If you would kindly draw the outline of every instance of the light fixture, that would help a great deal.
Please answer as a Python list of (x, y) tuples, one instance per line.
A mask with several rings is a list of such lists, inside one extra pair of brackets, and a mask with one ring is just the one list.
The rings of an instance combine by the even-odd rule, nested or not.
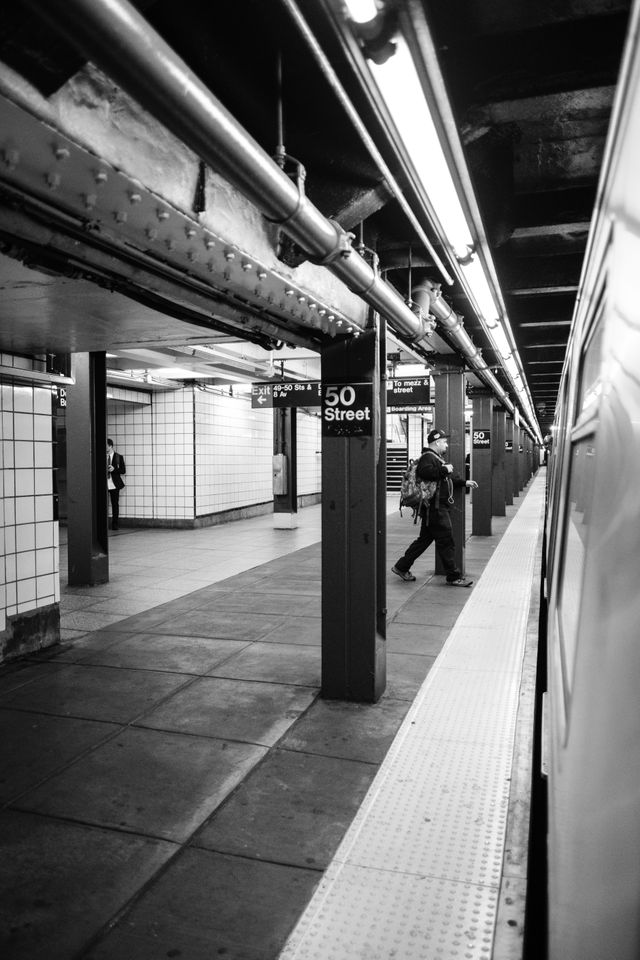
[[(481, 243), (474, 234), (483, 228), (474, 226), (475, 197), (471, 202), (465, 190), (465, 180), (456, 169), (454, 158), (450, 162), (442, 140), (447, 143), (449, 156), (461, 156), (461, 149), (454, 151), (449, 126), (454, 130), (453, 117), (442, 116), (442, 104), (429, 86), (432, 82), (429, 66), (424, 66), (430, 80), (424, 86), (405, 38), (400, 32), (393, 34), (393, 54), (384, 59), (368, 59), (367, 67), (387, 111), (386, 121), (390, 129), (394, 127), (408, 167), (413, 169), (415, 186), (429, 212), (434, 228), (450, 254), (450, 259), (475, 312), (501, 361), (502, 366), (524, 407), (532, 411), (521, 365), (499, 291), (494, 289), (493, 267), (488, 271), (486, 261), (491, 259), (485, 238)], [(367, 24), (385, 14), (373, 0), (344, 0), (349, 15), (355, 25)], [(435, 121), (436, 115), (447, 131), (442, 139)], [(537, 421), (531, 411), (530, 421), (535, 433)], [(356, 32), (364, 36), (363, 30), (356, 25)], [(437, 104), (432, 108), (431, 99)]]
[(355, 23), (365, 23), (375, 19), (378, 13), (378, 9), (375, 0), (346, 0), (346, 4), (351, 18)]
[[(434, 211), (443, 234), (455, 256), (464, 259), (475, 245), (440, 142), (438, 133), (422, 92), (422, 87), (406, 42), (399, 34), (395, 39), (395, 54), (382, 64), (369, 61), (370, 70), (425, 193), (428, 204)], [(416, 106), (420, 103), (424, 104), (424, 110), (416, 114)]]

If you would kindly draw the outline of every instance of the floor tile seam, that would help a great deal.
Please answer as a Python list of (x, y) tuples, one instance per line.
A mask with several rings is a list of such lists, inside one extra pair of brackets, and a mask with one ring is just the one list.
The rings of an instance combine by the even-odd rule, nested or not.
[(166, 837), (125, 828), (120, 826), (101, 823), (89, 820), (84, 820), (70, 816), (27, 808), (14, 805), (6, 810), (10, 813), (14, 812), (64, 824), (71, 824), (83, 828), (121, 835), (134, 837), (155, 842), (165, 843), (176, 848), (176, 854), (187, 845), (187, 841), (177, 840)]
[[(195, 679), (210, 677), (210, 670), (223, 665), (247, 647), (251, 646), (252, 642), (236, 641), (243, 644), (242, 650), (233, 651), (222, 661), (216, 661), (214, 665), (207, 668), (205, 672), (197, 672), (190, 670), (183, 670), (164, 668), (153, 666), (137, 666), (129, 664), (115, 663), (107, 663), (91, 660), (101, 655), (95, 651), (89, 652), (81, 659), (65, 660), (64, 664), (69, 666), (96, 667), (113, 670), (124, 670), (145, 673), (159, 673), (174, 676), (180, 676), (191, 677)], [(124, 641), (116, 641), (103, 651), (107, 652), (113, 647)], [(171, 635), (161, 635), (167, 638)], [(137, 639), (133, 636), (132, 640)]]
[(476, 879), (456, 877), (438, 872), (419, 871), (396, 869), (389, 867), (376, 866), (365, 863), (359, 863), (355, 860), (338, 861), (335, 857), (335, 862), (340, 863), (343, 867), (355, 869), (359, 872), (371, 873), (382, 876), (389, 875), (416, 881), (422, 884), (426, 879), (439, 883), (445, 882), (455, 886), (473, 887), (482, 890), (494, 891), (497, 895), (500, 888), (499, 882), (494, 883), (486, 882)]
[[(32, 712), (42, 716), (64, 718), (95, 722), (114, 723), (118, 724), (124, 729), (131, 726), (139, 719), (145, 717), (150, 710), (154, 710), (178, 693), (182, 692), (200, 678), (199, 676), (190, 676), (188, 680), (184, 683), (179, 685), (173, 690), (163, 696), (148, 709), (126, 721), (119, 721), (109, 720), (93, 716), (86, 716), (77, 714), (61, 713), (52, 712), (41, 707), (38, 710), (33, 707), (22, 707), (16, 704), (11, 704), (9, 708), (24, 713)], [(71, 666), (77, 665), (65, 663), (64, 667)], [(8, 704), (0, 704), (5, 707)], [(84, 666), (92, 666), (88, 664)]]
[(286, 646), (304, 649), (320, 649), (321, 645), (319, 642), (299, 642), (294, 643), (284, 640), (271, 640), (267, 639), (271, 634), (267, 634), (266, 636), (255, 642), (255, 643), (268, 644), (269, 647), (279, 647)]
[[(346, 756), (342, 754), (327, 752), (320, 752), (319, 750), (301, 749), (279, 741), (271, 749), (274, 751), (324, 759), (328, 759), (361, 764), (367, 767), (379, 768), (381, 764), (382, 760), (369, 760), (365, 758), (354, 756)], [(289, 736), (293, 727), (302, 718), (296, 718), (283, 736), (284, 737)]]
[[(192, 841), (204, 827), (210, 818), (237, 788), (238, 783), (223, 800), (220, 804), (207, 814), (203, 822), (197, 825), (188, 837), (178, 841), (152, 837), (148, 838), (146, 834), (137, 834), (130, 831), (119, 831), (120, 833), (149, 839), (173, 846), (174, 850), (145, 881), (131, 895), (95, 933), (89, 937), (82, 948), (72, 960), (83, 960), (90, 956), (90, 952), (115, 928), (126, 918), (147, 893), (169, 870), (180, 857), (185, 855), (189, 850), (200, 850), (205, 853), (209, 852), (204, 848), (200, 848), (192, 845)], [(101, 825), (98, 829), (114, 833), (118, 832), (117, 828), (108, 827)], [(258, 759), (257, 763), (246, 772), (240, 784), (255, 766), (264, 761), (264, 756)], [(94, 829), (94, 825), (79, 821), (79, 825)]]
[(227, 743), (245, 746), (254, 746), (271, 751), (275, 744), (262, 742), (257, 740), (241, 739), (237, 737), (225, 736), (216, 736), (212, 734), (201, 733), (193, 731), (162, 726), (150, 726), (142, 722), (134, 721), (126, 725), (125, 729), (143, 730), (151, 733), (168, 734), (189, 737), (196, 740), (211, 741), (218, 741), (221, 743)]
[[(93, 722), (108, 724), (118, 728), (89, 746), (73, 757), (61, 764), (39, 780), (32, 784), (11, 800), (1, 803), (0, 809), (20, 809), (24, 812), (31, 812), (15, 806), (17, 801), (24, 798), (33, 791), (44, 785), (54, 777), (59, 775), (87, 757), (95, 750), (103, 746), (121, 734), (127, 725), (121, 724), (116, 721), (103, 720)], [(69, 717), (65, 716), (64, 719), (87, 719), (85, 718)], [(58, 715), (45, 714), (49, 717)]]
[(529, 601), (535, 571), (527, 586), (518, 593), (512, 595), (513, 604), (507, 607), (503, 606), (492, 606), (487, 599), (487, 590), (495, 591), (495, 587), (486, 582), (476, 600), (462, 610), (452, 629), (452, 633), (469, 632), (478, 629), (484, 634), (494, 631), (497, 642), (511, 635), (520, 635), (528, 615)]
[[(227, 679), (239, 682), (249, 682), (257, 684), (261, 684), (267, 686), (272, 686), (277, 682), (283, 683), (283, 681), (274, 681), (269, 679), (259, 678), (248, 678), (244, 676), (220, 676), (212, 672), (205, 676), (214, 679)], [(309, 689), (312, 690), (320, 690), (320, 683), (315, 684), (306, 682), (297, 683), (290, 680), (285, 685), (293, 686), (299, 690)]]
[(221, 856), (248, 863), (285, 867), (291, 869), (307, 871), (317, 874), (321, 877), (326, 869), (324, 866), (314, 866), (310, 864), (303, 865), (292, 860), (279, 860), (269, 857), (252, 856), (234, 851), (233, 852), (209, 846), (203, 846), (191, 841), (188, 846), (188, 850), (194, 850), (218, 856)]
[[(403, 743), (402, 751), (391, 748), (381, 764), (379, 789), (374, 792), (377, 798), (386, 788), (386, 779), (396, 780), (405, 767), (405, 753), (419, 755), (419, 766), (428, 766), (437, 761), (443, 746), (457, 745), (462, 748), (461, 752), (468, 753), (472, 748), (482, 747), (485, 760), (506, 763), (511, 759), (516, 724), (514, 719), (502, 720), (501, 711), (497, 710), (494, 715), (492, 736), (478, 736), (472, 733), (466, 736), (449, 732), (441, 727), (437, 728), (437, 722), (424, 733), (416, 725)], [(362, 816), (369, 815), (374, 805), (374, 793), (370, 796), (362, 805)], [(469, 776), (468, 770), (460, 774), (452, 772), (451, 777)], [(410, 772), (414, 770), (413, 761)]]
[[(323, 932), (327, 930), (327, 922), (325, 915), (333, 913), (335, 908), (332, 903), (333, 895), (339, 884), (345, 886), (347, 896), (349, 889), (357, 879), (357, 875), (362, 873), (375, 876), (384, 876), (384, 869), (363, 868), (346, 864), (331, 863), (301, 917), (289, 935), (279, 955), (279, 960), (294, 960), (308, 956), (308, 948), (317, 943)], [(499, 885), (484, 885), (475, 881), (441, 880), (434, 883), (446, 883), (455, 888), (462, 886), (464, 890), (474, 890), (477, 894), (483, 892), (493, 894), (496, 900), (499, 896)], [(424, 877), (419, 874), (411, 874), (408, 879), (415, 878), (417, 884), (424, 885)], [(391, 873), (393, 877), (402, 880), (405, 875), (398, 873)], [(495, 928), (495, 916), (491, 922), (491, 934)], [(312, 956), (320, 956), (317, 952)]]

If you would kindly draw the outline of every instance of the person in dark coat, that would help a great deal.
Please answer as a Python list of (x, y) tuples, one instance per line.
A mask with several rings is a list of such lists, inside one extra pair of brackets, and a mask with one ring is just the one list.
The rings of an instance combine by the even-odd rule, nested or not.
[(107, 483), (111, 502), (112, 516), (112, 530), (119, 530), (119, 498), (121, 489), (126, 485), (122, 477), (126, 472), (126, 468), (124, 459), (120, 454), (115, 451), (112, 439), (107, 438)]
[(425, 482), (438, 481), (434, 496), (428, 505), (421, 505), (421, 526), (418, 538), (411, 543), (402, 557), (390, 569), (404, 581), (415, 581), (416, 577), (409, 571), (415, 560), (435, 541), (437, 551), (446, 572), (446, 583), (451, 586), (470, 587), (473, 581), (462, 576), (455, 562), (455, 547), (449, 510), (453, 500), (453, 489), (457, 487), (476, 488), (478, 483), (470, 479), (465, 480), (454, 472), (452, 463), (445, 463), (444, 456), (448, 446), (448, 436), (440, 429), (433, 429), (428, 435), (428, 446), (422, 455), (416, 468), (416, 476)]

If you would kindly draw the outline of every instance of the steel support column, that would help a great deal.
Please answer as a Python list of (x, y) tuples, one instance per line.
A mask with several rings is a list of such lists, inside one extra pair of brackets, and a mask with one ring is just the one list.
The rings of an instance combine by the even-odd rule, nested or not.
[(109, 581), (106, 452), (106, 353), (75, 354), (73, 368), (76, 383), (67, 390), (68, 401), (66, 414), (67, 436), (67, 507), (68, 529), (68, 585), (92, 585)]
[(513, 488), (514, 452), (513, 446), (514, 440), (514, 429), (513, 418), (507, 415), (505, 419), (505, 499), (506, 505), (513, 505), (514, 492)]
[[(465, 400), (465, 375), (462, 369), (441, 374), (435, 377), (435, 391), (434, 426), (444, 430), (450, 435), (448, 451), (446, 459), (453, 464), (455, 473), (465, 477), (465, 422), (464, 418)], [(465, 571), (465, 523), (466, 501), (464, 488), (454, 490), (454, 503), (450, 510), (456, 552), (455, 557), (456, 564), (462, 575)], [(436, 551), (435, 573), (441, 575), (446, 572)]]
[(274, 440), (274, 481), (273, 496), (274, 528), (296, 528), (297, 522), (297, 412), (295, 407), (275, 408), (273, 414)]
[(523, 451), (523, 431), (518, 422), (514, 428), (514, 461), (515, 465), (514, 474), (514, 494), (519, 496), (524, 485), (523, 476), (524, 464)]
[(380, 355), (384, 356), (384, 337), (372, 328), (357, 339), (330, 343), (322, 349), (322, 384), (373, 383), (372, 436), (324, 436), (322, 455), (322, 673), (321, 694), (324, 698), (376, 703), (384, 692), (386, 681), (386, 448), (380, 398), (387, 385), (381, 379)]
[(493, 408), (493, 423), (491, 439), (492, 469), (491, 479), (492, 483), (492, 516), (506, 516), (505, 475), (505, 423), (506, 411), (502, 408)]
[(493, 417), (493, 401), (491, 395), (487, 392), (473, 391), (472, 440), (473, 476), (479, 487), (473, 491), (472, 535), (490, 536), (492, 532), (491, 518), (492, 514), (492, 481), (491, 477), (492, 457), (491, 442), (485, 443), (483, 439), (491, 436)]

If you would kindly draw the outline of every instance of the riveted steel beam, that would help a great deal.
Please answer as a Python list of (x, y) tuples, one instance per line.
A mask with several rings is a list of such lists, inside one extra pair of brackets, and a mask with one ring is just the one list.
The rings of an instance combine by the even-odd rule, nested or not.
[[(298, 344), (354, 332), (355, 326), (351, 318), (224, 237), (202, 225), (130, 177), (5, 98), (0, 98), (0, 180), (9, 186), (14, 195), (21, 194), (27, 207), (45, 203), (52, 222), (58, 221), (60, 232), (80, 230), (87, 246), (111, 250), (112, 254), (129, 262), (138, 258), (159, 273), (169, 275), (173, 284), (184, 284), (183, 295), (188, 301), (196, 284), (200, 301), (210, 296), (218, 311), (226, 301), (233, 312), (241, 303), (253, 316), (253, 329), (260, 329), (262, 315), (265, 336), (278, 338)], [(81, 252), (75, 248), (76, 260)]]

